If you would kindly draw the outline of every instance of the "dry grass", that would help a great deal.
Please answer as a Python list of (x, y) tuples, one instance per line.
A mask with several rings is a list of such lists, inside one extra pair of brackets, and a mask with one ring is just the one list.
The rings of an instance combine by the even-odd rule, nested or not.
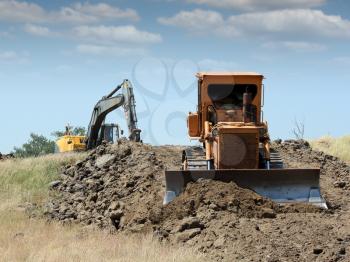
[(141, 236), (112, 235), (105, 232), (82, 228), (77, 226), (73, 227), (63, 226), (53, 223), (49, 224), (39, 220), (28, 219), (23, 214), (16, 212), (1, 214), (0, 237), (0, 252), (2, 261), (131, 261), (184, 261), (200, 261), (200, 256), (195, 254), (193, 251), (179, 247), (167, 246), (152, 239), (149, 235)]
[(329, 136), (325, 136), (320, 138), (319, 139), (310, 141), (312, 148), (316, 150), (322, 151), (328, 154), (335, 156), (348, 163), (350, 163), (350, 136), (345, 136), (337, 138), (336, 138)]
[(79, 226), (63, 226), (57, 223), (49, 223), (39, 219), (29, 219), (21, 206), (25, 202), (44, 202), (48, 195), (48, 183), (56, 178), (62, 165), (74, 162), (84, 156), (80, 154), (65, 154), (63, 155), (52, 155), (38, 158), (9, 160), (0, 163), (0, 261), (131, 261), (205, 261), (203, 257), (191, 249), (166, 245), (152, 239), (150, 235), (128, 235), (122, 234), (112, 235), (105, 232)]

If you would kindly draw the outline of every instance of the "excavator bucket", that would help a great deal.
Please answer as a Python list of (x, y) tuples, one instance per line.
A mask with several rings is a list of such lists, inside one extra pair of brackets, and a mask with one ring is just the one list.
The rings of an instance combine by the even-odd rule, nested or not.
[(217, 180), (225, 182), (230, 182), (232, 181), (241, 187), (251, 189), (260, 195), (271, 199), (276, 202), (281, 204), (292, 203), (309, 203), (323, 208), (327, 208), (325, 200), (321, 196), (319, 183), (320, 173), (320, 169), (275, 169), (265, 170), (259, 169), (255, 170), (251, 169), (236, 169), (234, 170), (197, 170), (175, 171), (165, 171), (166, 187), (166, 193), (164, 199), (164, 204), (171, 202), (177, 196), (183, 192), (187, 183), (196, 181), (199, 179), (208, 179)]

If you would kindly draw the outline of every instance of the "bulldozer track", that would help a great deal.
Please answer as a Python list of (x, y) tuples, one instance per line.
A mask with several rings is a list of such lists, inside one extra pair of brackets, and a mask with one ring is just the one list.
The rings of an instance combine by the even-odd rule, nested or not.
[(270, 168), (273, 169), (280, 169), (284, 168), (284, 164), (282, 159), (279, 153), (280, 152), (274, 151), (276, 150), (271, 150), (270, 155)]
[(205, 151), (200, 147), (188, 147), (190, 148), (186, 148), (183, 152), (183, 162), (185, 162), (186, 160), (187, 166), (186, 170), (207, 170), (207, 162), (205, 158)]
[[(195, 146), (196, 147), (192, 147), (186, 148), (183, 152), (183, 162), (186, 161), (187, 163), (187, 170), (207, 170), (207, 162), (205, 158), (205, 152), (203, 148)], [(272, 149), (270, 155), (270, 169), (280, 169), (284, 168), (284, 164), (282, 159), (278, 151)]]

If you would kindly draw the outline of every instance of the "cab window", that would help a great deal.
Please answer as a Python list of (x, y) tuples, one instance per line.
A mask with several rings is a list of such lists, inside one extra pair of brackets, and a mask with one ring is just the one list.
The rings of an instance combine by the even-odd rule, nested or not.
[(208, 87), (208, 94), (214, 104), (215, 108), (228, 110), (233, 109), (241, 109), (243, 105), (243, 93), (247, 92), (252, 94), (252, 99), (256, 98), (257, 92), (257, 86), (253, 84), (210, 84)]

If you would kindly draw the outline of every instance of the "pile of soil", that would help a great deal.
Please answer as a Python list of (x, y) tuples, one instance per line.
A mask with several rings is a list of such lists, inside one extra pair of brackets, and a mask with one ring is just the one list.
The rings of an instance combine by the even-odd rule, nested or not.
[(86, 159), (66, 168), (61, 175), (61, 180), (52, 182), (50, 185), (59, 195), (53, 199), (49, 206), (48, 215), (53, 218), (67, 222), (77, 221), (86, 224), (93, 224), (99, 227), (113, 227), (119, 229), (141, 230), (146, 223), (144, 214), (156, 204), (162, 201), (159, 190), (162, 186), (161, 174), (164, 169), (163, 163), (157, 159), (154, 151), (151, 146), (130, 142), (125, 140), (121, 140), (116, 144), (103, 144), (91, 152)]
[[(67, 166), (61, 175), (61, 180), (54, 181), (49, 185), (56, 193), (49, 206), (48, 215), (52, 218), (67, 222), (79, 222), (96, 225), (103, 228), (110, 227), (120, 230), (143, 231), (152, 229), (154, 225), (158, 225), (168, 220), (180, 220), (189, 216), (195, 216), (197, 212), (203, 211), (205, 216), (214, 211), (224, 210), (239, 216), (252, 217), (275, 217), (278, 208), (275, 203), (258, 195), (250, 190), (241, 188), (233, 183), (224, 183), (219, 181), (203, 180), (188, 185), (184, 193), (166, 207), (161, 204), (164, 193), (164, 168), (179, 169), (180, 162), (181, 150), (172, 151), (168, 148), (151, 146), (120, 139), (117, 144), (110, 144), (104, 143), (95, 150), (91, 151), (88, 157), (72, 166)], [(162, 160), (162, 150), (165, 154)]]
[(283, 142), (277, 140), (272, 146), (280, 153), (285, 164), (285, 167), (290, 168), (303, 168), (307, 167), (312, 168), (321, 168), (321, 181), (320, 179), (322, 193), (328, 202), (328, 205), (332, 208), (344, 208), (347, 206), (350, 195), (350, 168), (345, 162), (334, 156), (329, 155), (319, 151), (312, 150), (308, 142), (303, 140), (287, 140)]
[(201, 180), (187, 185), (185, 192), (165, 207), (161, 204), (164, 192), (164, 169), (180, 169), (182, 147), (172, 146), (155, 147), (121, 139), (117, 144), (103, 144), (91, 152), (86, 159), (64, 169), (60, 180), (51, 183), (52, 198), (45, 213), (49, 218), (71, 223), (79, 223), (126, 232), (153, 232), (156, 237), (163, 241), (180, 243), (191, 246), (208, 255), (208, 260), (223, 261), (342, 261), (346, 261), (350, 243), (350, 214), (348, 201), (350, 192), (349, 187), (349, 167), (337, 159), (319, 152), (313, 151), (305, 141), (278, 141), (272, 146), (280, 152), (288, 167), (321, 167), (321, 184), (323, 193), (329, 203), (330, 208), (327, 212), (308, 205), (297, 205), (282, 207), (250, 190), (241, 188), (235, 184), (209, 180)]
[(15, 158), (14, 154), (10, 153), (11, 154), (2, 154), (0, 151), (0, 161), (7, 160), (7, 159), (11, 159)]

